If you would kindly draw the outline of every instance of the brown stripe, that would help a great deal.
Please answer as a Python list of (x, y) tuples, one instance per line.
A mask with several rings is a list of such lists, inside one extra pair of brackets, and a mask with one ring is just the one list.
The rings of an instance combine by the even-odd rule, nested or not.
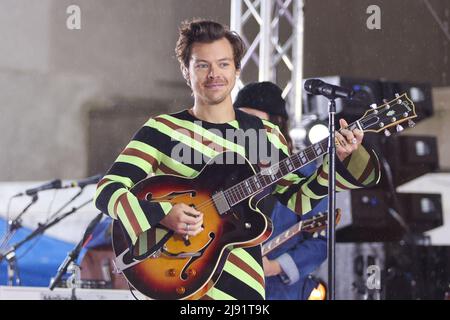
[(264, 125), (265, 129), (270, 133), (272, 133), (273, 129), (270, 127), (266, 125)]
[(153, 171), (157, 171), (156, 170), (155, 164), (157, 164), (157, 160), (152, 156), (137, 149), (131, 148), (127, 148), (122, 152), (122, 156), (123, 155), (135, 156), (144, 160), (148, 162), (152, 167)]
[(108, 182), (111, 182), (112, 180), (105, 178), (103, 178), (97, 185), (97, 189), (101, 187), (103, 185)]
[[(342, 189), (346, 189), (345, 190), (349, 189), (349, 188), (345, 186), (340, 182), (337, 179), (336, 182), (336, 186), (337, 186)], [(322, 170), (321, 169), (320, 175), (323, 179), (328, 180), (328, 174), (326, 173)]]
[(358, 182), (362, 184), (369, 176), (372, 172), (374, 168), (372, 162), (369, 161), (360, 177), (358, 178)]
[[(172, 129), (183, 134), (184, 134), (194, 140), (218, 152), (221, 152), (228, 151), (228, 149), (221, 145), (217, 144), (210, 140), (208, 140), (201, 135), (197, 133), (196, 133), (189, 129), (178, 125), (173, 123), (166, 119), (162, 118), (154, 118), (159, 122), (163, 123)], [(182, 129), (183, 130), (178, 130), (178, 129)]]
[(180, 175), (180, 173), (168, 167), (162, 162), (161, 162), (159, 166), (159, 170), (164, 174), (169, 174)]
[(253, 278), (264, 287), (265, 286), (264, 279), (263, 277), (262, 277), (252, 268), (244, 261), (234, 254), (232, 252), (227, 259), (234, 264)]
[(293, 184), (293, 182), (286, 179), (282, 179), (278, 181), (277, 184), (283, 186), (289, 186)]
[(300, 192), (298, 192), (295, 204), (294, 211), (297, 213), (303, 214), (302, 199), (302, 193)]
[(142, 234), (142, 230), (138, 222), (128, 201), (127, 194), (126, 192), (119, 197), (118, 202), (120, 202), (121, 203), (126, 215), (128, 220), (132, 227), (136, 235)]
[(283, 145), (286, 145), (284, 146), (288, 147), (288, 144), (285, 138), (282, 133), (278, 130), (275, 130), (275, 128), (270, 128), (269, 126), (265, 125), (266, 130), (270, 133), (276, 136), (278, 136)]

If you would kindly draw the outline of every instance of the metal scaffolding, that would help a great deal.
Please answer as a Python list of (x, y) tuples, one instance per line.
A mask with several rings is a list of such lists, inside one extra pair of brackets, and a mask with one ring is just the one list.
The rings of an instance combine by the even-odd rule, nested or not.
[[(241, 79), (246, 77), (246, 73), (252, 66), (257, 68), (258, 79), (251, 79), (248, 81), (271, 81), (277, 83), (283, 90), (283, 96), (287, 101), (287, 106), (292, 125), (296, 126), (301, 123), (302, 113), (303, 43), (303, 0), (231, 0), (231, 7), (230, 28), (242, 37), (247, 46), (247, 51), (241, 62)], [(239, 79), (236, 91), (245, 84)]]

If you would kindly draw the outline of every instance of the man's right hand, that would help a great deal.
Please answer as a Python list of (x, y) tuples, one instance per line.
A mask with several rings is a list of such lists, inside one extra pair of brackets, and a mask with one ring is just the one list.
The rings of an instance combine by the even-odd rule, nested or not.
[(194, 208), (182, 203), (178, 203), (180, 204), (175, 204), (166, 216), (166, 217), (161, 220), (160, 223), (174, 232), (184, 236), (194, 236), (203, 231), (203, 214)]

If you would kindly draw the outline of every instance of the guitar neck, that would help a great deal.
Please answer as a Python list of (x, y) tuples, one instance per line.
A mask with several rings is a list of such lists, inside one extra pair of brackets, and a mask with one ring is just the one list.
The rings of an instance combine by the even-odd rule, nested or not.
[(326, 227), (327, 223), (327, 215), (323, 214), (319, 214), (319, 215), (313, 218), (303, 221), (301, 221), (295, 224), (288, 229), (264, 244), (262, 247), (262, 255), (264, 256), (280, 246), (287, 241), (293, 237), (301, 232), (314, 232), (322, 230)]
[[(230, 207), (260, 192), (266, 188), (274, 184), (288, 174), (297, 170), (328, 152), (328, 137), (306, 148), (300, 152), (292, 155), (277, 163), (268, 168), (263, 169), (258, 173), (225, 190), (224, 194)], [(350, 130), (361, 128), (360, 124), (357, 121), (349, 125)]]

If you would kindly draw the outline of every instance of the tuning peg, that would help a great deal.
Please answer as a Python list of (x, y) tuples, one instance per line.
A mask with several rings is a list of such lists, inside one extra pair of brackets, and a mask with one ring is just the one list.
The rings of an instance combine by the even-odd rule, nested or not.
[(387, 128), (384, 132), (385, 136), (387, 137), (391, 136), (391, 133)]
[(415, 126), (417, 124), (415, 122), (410, 119), (408, 121), (408, 126), (411, 128)]
[(374, 103), (370, 105), (370, 108), (375, 109), (377, 108), (377, 104), (375, 103)]
[(397, 93), (395, 93), (395, 97), (398, 98), (401, 96)]
[(400, 132), (404, 130), (404, 129), (399, 123), (396, 127), (397, 132)]
[(383, 100), (382, 100), (384, 104), (387, 104), (388, 102), (388, 100), (384, 98)]

